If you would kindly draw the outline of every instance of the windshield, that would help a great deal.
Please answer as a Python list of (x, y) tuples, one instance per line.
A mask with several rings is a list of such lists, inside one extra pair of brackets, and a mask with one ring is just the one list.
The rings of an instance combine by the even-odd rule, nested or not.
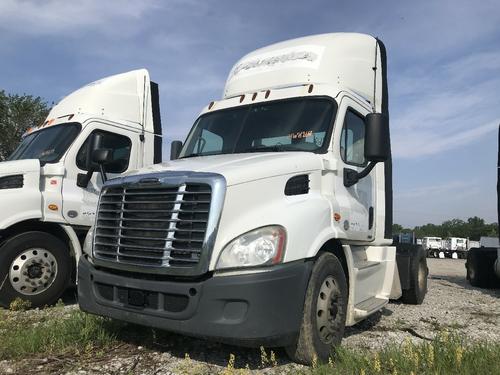
[(52, 126), (30, 134), (23, 138), (16, 150), (11, 155), (8, 160), (35, 159), (39, 159), (42, 165), (46, 163), (53, 163), (59, 160), (76, 137), (80, 131), (81, 125), (77, 123), (68, 123), (60, 125)]
[(332, 124), (336, 111), (336, 104), (332, 99), (325, 97), (308, 97), (289, 99), (263, 103), (259, 103), (227, 109), (205, 114), (198, 119), (192, 129), (181, 152), (180, 157), (253, 152), (278, 151), (298, 151), (323, 152), (327, 147)]

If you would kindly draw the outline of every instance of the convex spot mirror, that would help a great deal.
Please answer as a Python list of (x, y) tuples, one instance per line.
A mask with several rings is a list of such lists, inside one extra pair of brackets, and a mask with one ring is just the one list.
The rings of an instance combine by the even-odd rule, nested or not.
[(170, 160), (174, 160), (178, 159), (182, 148), (183, 144), (181, 141), (177, 140), (171, 142), (170, 159)]
[(105, 165), (113, 161), (113, 150), (109, 149), (97, 149), (92, 152), (92, 161), (94, 164), (101, 165)]
[(382, 162), (389, 159), (390, 149), (389, 124), (388, 117), (381, 113), (369, 113), (365, 119), (365, 130), (366, 128), (364, 148), (365, 157), (368, 161), (375, 162)]

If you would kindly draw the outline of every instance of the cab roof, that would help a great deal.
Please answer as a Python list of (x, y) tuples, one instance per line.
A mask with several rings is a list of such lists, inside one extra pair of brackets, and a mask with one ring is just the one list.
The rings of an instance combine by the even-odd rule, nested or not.
[(232, 68), (227, 79), (223, 95), (224, 99), (247, 93), (276, 88), (314, 84), (328, 84), (348, 89), (372, 102), (374, 93), (374, 66), (377, 59), (376, 83), (377, 87), (376, 101), (377, 107), (381, 104), (382, 82), (381, 55), (377, 41), (373, 36), (356, 33), (330, 33), (304, 37), (274, 44), (249, 53), (239, 60)]

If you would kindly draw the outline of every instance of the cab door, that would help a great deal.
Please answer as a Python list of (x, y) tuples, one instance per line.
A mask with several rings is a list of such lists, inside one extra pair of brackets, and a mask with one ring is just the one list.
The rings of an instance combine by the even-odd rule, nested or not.
[(90, 158), (92, 150), (98, 148), (112, 149), (113, 161), (105, 167), (107, 179), (111, 179), (129, 171), (137, 168), (138, 141), (139, 137), (137, 132), (124, 128), (108, 125), (98, 122), (93, 122), (85, 128), (85, 136), (79, 137), (81, 141), (77, 144), (73, 144), (66, 157), (65, 163), (66, 169), (66, 175), (63, 181), (63, 216), (70, 225), (89, 226), (93, 225), (97, 206), (98, 198), (103, 182), (99, 172), (93, 172), (91, 179), (85, 187), (78, 186), (78, 181), (81, 181), (88, 171)]
[(338, 173), (335, 184), (335, 196), (341, 212), (341, 226), (348, 240), (372, 241), (375, 233), (374, 222), (376, 206), (375, 197), (376, 182), (374, 169), (368, 176), (361, 179), (355, 184), (349, 187), (345, 186), (345, 171), (349, 169), (360, 172), (369, 165), (364, 153), (365, 127), (365, 116), (369, 113), (368, 109), (349, 97), (344, 96), (340, 102), (334, 141), (338, 143), (333, 148), (338, 160)]

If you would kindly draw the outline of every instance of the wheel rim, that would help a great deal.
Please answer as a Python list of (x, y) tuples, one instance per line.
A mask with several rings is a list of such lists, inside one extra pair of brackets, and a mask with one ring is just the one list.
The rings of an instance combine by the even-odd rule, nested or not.
[(332, 276), (328, 276), (323, 282), (320, 288), (317, 300), (316, 319), (317, 317), (317, 328), (319, 336), (322, 342), (329, 345), (333, 343), (335, 335), (338, 330), (338, 326), (340, 319), (341, 312), (340, 309), (340, 292)]
[(426, 287), (426, 283), (427, 277), (424, 263), (422, 262), (420, 262), (418, 272), (418, 282), (419, 290), (424, 291)]
[(30, 248), (21, 253), (15, 258), (10, 267), (9, 276), (12, 287), (19, 293), (27, 296), (40, 294), (47, 290), (54, 282), (57, 276), (57, 261), (53, 254), (48, 250), (41, 248)]

